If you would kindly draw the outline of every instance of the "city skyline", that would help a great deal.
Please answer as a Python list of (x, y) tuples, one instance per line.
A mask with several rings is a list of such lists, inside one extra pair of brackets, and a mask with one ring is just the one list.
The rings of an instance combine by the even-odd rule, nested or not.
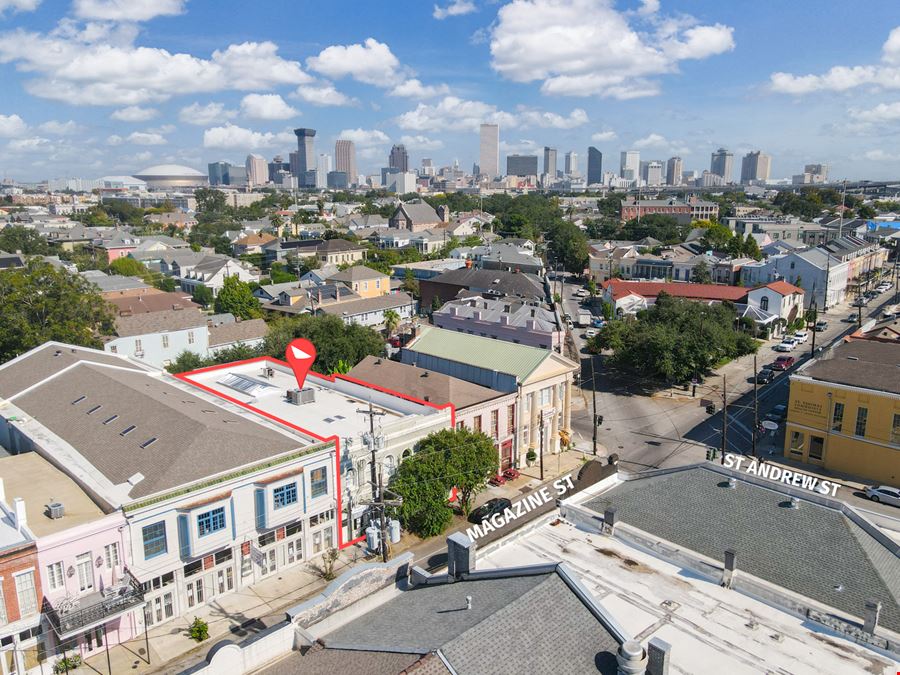
[[(542, 155), (544, 146), (578, 155), (578, 170), (586, 175), (588, 146), (613, 157), (632, 148), (648, 161), (682, 157), (684, 169), (703, 172), (716, 148), (725, 147), (738, 159), (757, 149), (771, 158), (770, 177), (788, 179), (809, 164), (828, 164), (831, 178), (896, 178), (900, 168), (900, 102), (896, 93), (900, 61), (900, 28), (873, 21), (886, 0), (855, 10), (839, 5), (813, 15), (798, 8), (780, 8), (778, 22), (771, 22), (771, 11), (750, 12), (709, 2), (613, 3), (602, 0), (571, 0), (550, 6), (545, 0), (516, 0), (500, 3), (446, 1), (407, 8), (402, 24), (375, 7), (355, 8), (352, 16), (340, 5), (304, 9), (304, 32), (294, 36), (289, 9), (275, 17), (238, 4), (224, 13), (184, 0), (118, 2), (78, 0), (63, 4), (37, 0), (0, 1), (0, 73), (9, 96), (0, 114), (0, 172), (19, 180), (130, 174), (152, 164), (177, 163), (201, 169), (221, 159), (240, 165), (247, 154), (287, 156), (297, 148), (293, 127), (317, 128), (316, 153), (331, 152), (337, 139), (354, 141), (359, 173), (378, 173), (395, 143), (408, 148), (410, 169), (431, 157), (436, 166), (479, 163), (481, 124), (500, 124), (499, 167), (509, 154)], [(811, 40), (838, 29), (845, 38), (841, 53), (824, 55)], [(574, 58), (600, 39), (609, 47), (586, 59)], [(548, 42), (551, 30), (570, 39)], [(763, 50), (755, 40), (761, 32), (768, 36)], [(617, 64), (609, 66), (608, 51), (615, 51)]]

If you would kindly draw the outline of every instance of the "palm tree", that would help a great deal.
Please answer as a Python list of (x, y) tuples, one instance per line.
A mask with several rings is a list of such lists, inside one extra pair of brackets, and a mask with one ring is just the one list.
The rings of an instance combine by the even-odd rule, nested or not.
[(389, 337), (392, 335), (394, 331), (400, 323), (400, 315), (394, 310), (387, 310), (384, 314), (384, 323)]
[(330, 374), (346, 374), (350, 371), (352, 367), (350, 363), (343, 359), (338, 359), (332, 370)]

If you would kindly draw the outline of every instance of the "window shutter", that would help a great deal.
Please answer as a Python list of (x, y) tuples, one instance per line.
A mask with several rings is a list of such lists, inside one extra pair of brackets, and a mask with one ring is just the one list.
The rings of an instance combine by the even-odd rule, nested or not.
[(266, 528), (265, 495), (265, 490), (258, 487), (255, 491), (255, 499), (256, 525), (257, 529), (261, 530)]

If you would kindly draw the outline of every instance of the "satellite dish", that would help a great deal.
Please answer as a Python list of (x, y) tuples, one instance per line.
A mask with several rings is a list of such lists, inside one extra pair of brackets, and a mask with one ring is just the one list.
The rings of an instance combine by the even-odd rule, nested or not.
[(773, 431), (778, 429), (778, 425), (775, 421), (766, 420), (761, 423), (763, 427), (767, 430)]

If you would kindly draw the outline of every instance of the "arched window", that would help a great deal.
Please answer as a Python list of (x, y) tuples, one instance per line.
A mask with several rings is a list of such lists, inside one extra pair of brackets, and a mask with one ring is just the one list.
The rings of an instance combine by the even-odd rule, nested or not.
[(396, 468), (393, 456), (389, 455), (385, 457), (384, 466), (387, 479), (394, 475)]
[(763, 296), (760, 300), (760, 306), (761, 310), (766, 311), (768, 311), (769, 305), (769, 300), (768, 296)]
[(404, 450), (401, 456), (401, 459), (405, 459), (409, 457), (412, 454), (410, 449), (405, 449), (407, 450)]

